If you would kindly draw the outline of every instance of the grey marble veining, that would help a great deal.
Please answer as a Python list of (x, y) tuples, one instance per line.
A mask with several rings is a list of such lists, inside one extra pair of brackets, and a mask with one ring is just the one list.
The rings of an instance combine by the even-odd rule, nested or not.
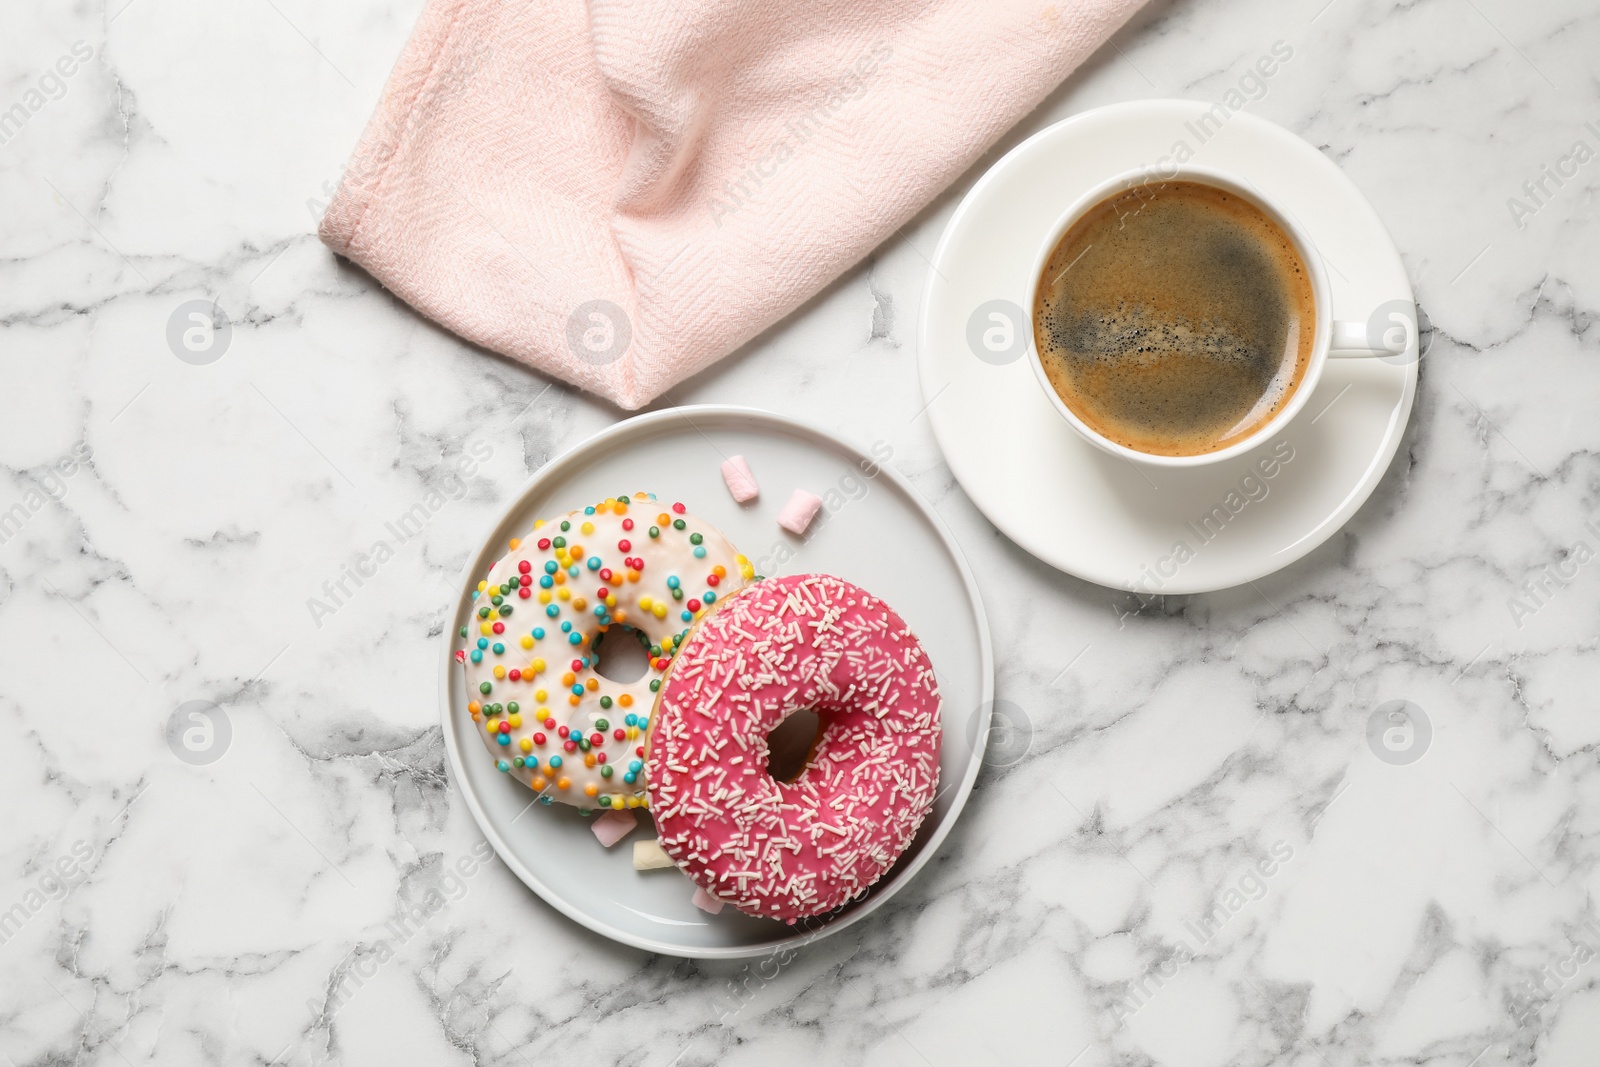
[[(540, 903), (495, 860), (475, 860), (481, 839), (445, 769), (432, 666), (454, 580), (489, 519), (537, 467), (618, 417), (616, 410), (452, 339), (321, 248), (311, 231), (421, 4), (116, 0), (8, 12), (0, 66), (0, 941), (0, 1054), (9, 1064), (343, 1063), (1053, 1065), (1590, 1065), (1600, 1056), (1600, 420), (1595, 419), (1600, 219), (1600, 10), (1579, 1), (1157, 0), (988, 157), (1062, 116), (1121, 99), (1250, 91), (1247, 107), (1317, 144), (1366, 192), (1394, 235), (1435, 329), (1405, 444), (1375, 495), (1338, 536), (1284, 573), (1226, 593), (1142, 601), (1056, 574), (995, 533), (952, 481), (920, 413), (914, 334), (928, 254), (974, 172), (860, 266), (732, 359), (671, 392), (670, 401), (765, 405), (852, 437), (879, 436), (962, 542), (984, 589), (999, 652), (998, 692), (1006, 724), (961, 824), (919, 879), (871, 920), (788, 957), (724, 965), (655, 957), (600, 940)], [(1421, 760), (1386, 762), (1368, 722), (1393, 700), (1421, 711), (1431, 733)], [(204, 365), (179, 360), (185, 302), (215, 299), (230, 319), (226, 352)], [(333, 603), (327, 589), (380, 539), (393, 553)], [(1278, 40), (1295, 53), (1258, 93), (1242, 76)], [(427, 521), (396, 536), (389, 526), (433, 493)]]

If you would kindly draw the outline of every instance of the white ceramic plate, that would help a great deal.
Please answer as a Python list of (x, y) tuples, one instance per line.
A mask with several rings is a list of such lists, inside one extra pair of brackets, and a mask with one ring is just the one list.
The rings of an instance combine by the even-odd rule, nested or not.
[[(1195, 469), (1161, 470), (1104, 454), (1077, 435), (1057, 413), (1033, 375), (1026, 351), (1026, 296), (1040, 244), (1065, 209), (1109, 175), (1154, 164), (1186, 143), (1194, 163), (1239, 173), (1289, 209), (1309, 233), (1330, 270), (1334, 318), (1367, 321), (1377, 310), (1405, 307), (1415, 322), (1412, 290), (1387, 230), (1363, 196), (1333, 163), (1296, 135), (1242, 111), (1198, 134), (1207, 104), (1158, 99), (1088, 111), (1042, 131), (1003, 157), (980, 179), (958, 207), (932, 259), (919, 330), (919, 374), (933, 429), (951, 469), (977, 507), (1014, 542), (1059, 569), (1104, 586), (1164, 594), (1212, 591), (1257, 579), (1301, 558), (1331, 536), (1368, 498), (1399, 446), (1418, 381), (1416, 344), (1394, 360), (1333, 360), (1300, 416), (1260, 449), (1243, 457)], [(995, 312), (1017, 320), (1010, 350), (1003, 329), (983, 345), (982, 330), (996, 326)], [(1256, 464), (1271, 457), (1272, 476), (1266, 478)]]
[[(969, 568), (942, 521), (890, 464), (892, 450), (882, 441), (863, 450), (793, 420), (751, 409), (699, 405), (642, 415), (617, 424), (543, 467), (501, 516), (470, 564), (440, 653), (443, 727), (450, 765), (474, 818), (503, 861), (546, 902), (599, 934), (650, 951), (695, 958), (731, 958), (763, 955), (838, 931), (865, 917), (902, 887), (933, 854), (962, 809), (980, 765), (992, 701), (993, 658), (983, 608)], [(816, 571), (836, 574), (880, 596), (907, 620), (926, 646), (940, 683), (944, 730), (940, 793), (915, 842), (895, 868), (864, 897), (820, 925), (794, 926), (744, 916), (729, 906), (713, 917), (690, 904), (695, 886), (676, 869), (639, 872), (632, 867), (632, 842), (654, 836), (653, 824), (641, 811), (641, 826), (609, 851), (597, 843), (588, 820), (566, 805), (532, 806), (532, 791), (497, 770), (467, 711), (463, 673), (452, 658), (458, 629), (471, 617), (470, 591), (513, 538), (527, 535), (534, 522), (621, 493), (641, 490), (679, 501), (720, 529), (767, 576)], [(824, 511), (804, 541), (776, 526), (777, 512), (797, 486), (824, 496)], [(731, 499), (720, 475), (720, 462), (733, 454), (746, 456), (761, 486), (760, 499), (742, 507)]]

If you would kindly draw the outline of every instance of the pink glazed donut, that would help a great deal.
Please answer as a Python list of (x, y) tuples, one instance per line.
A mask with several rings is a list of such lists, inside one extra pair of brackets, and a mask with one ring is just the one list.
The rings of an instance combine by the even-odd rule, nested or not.
[[(663, 682), (648, 740), (649, 798), (662, 848), (702, 890), (748, 914), (792, 922), (824, 913), (860, 896), (886, 873), (911, 843), (936, 798), (941, 738), (940, 699), (931, 660), (906, 623), (885, 603), (850, 582), (828, 575), (810, 574), (764, 580), (723, 600), (695, 625)], [(821, 729), (805, 766), (792, 781), (776, 781), (769, 770), (768, 735), (792, 713), (809, 708), (817, 713)]]

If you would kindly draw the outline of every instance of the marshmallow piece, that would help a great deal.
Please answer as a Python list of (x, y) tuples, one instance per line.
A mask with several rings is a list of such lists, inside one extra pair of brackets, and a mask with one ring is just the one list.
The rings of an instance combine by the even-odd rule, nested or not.
[(692, 899), (694, 906), (714, 915), (719, 913), (724, 908), (724, 902), (707, 893), (701, 888), (697, 886)]
[(797, 535), (803, 535), (820, 509), (823, 501), (819, 496), (801, 489), (796, 489), (779, 514), (777, 520), (779, 525)]
[(659, 845), (658, 838), (645, 841), (636, 841), (633, 845), (633, 864), (636, 870), (649, 870), (675, 867), (674, 862)]
[(756, 498), (759, 494), (759, 488), (747, 460), (741, 454), (724, 461), (721, 465), (721, 472), (730, 493), (736, 502), (743, 503)]
[(637, 817), (631, 810), (610, 810), (594, 819), (590, 827), (604, 847), (611, 848), (636, 827), (638, 822)]

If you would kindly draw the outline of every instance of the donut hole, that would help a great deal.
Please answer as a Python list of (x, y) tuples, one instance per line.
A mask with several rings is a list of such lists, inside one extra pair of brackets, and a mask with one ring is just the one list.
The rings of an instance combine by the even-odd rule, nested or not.
[(649, 669), (649, 652), (643, 636), (634, 628), (613, 626), (607, 632), (596, 635), (592, 644), (592, 652), (597, 658), (594, 669), (600, 677), (619, 684), (629, 684), (642, 678)]
[(795, 781), (807, 765), (822, 731), (822, 722), (817, 713), (810, 709), (801, 709), (791, 714), (768, 734), (768, 772), (775, 780), (786, 783)]

